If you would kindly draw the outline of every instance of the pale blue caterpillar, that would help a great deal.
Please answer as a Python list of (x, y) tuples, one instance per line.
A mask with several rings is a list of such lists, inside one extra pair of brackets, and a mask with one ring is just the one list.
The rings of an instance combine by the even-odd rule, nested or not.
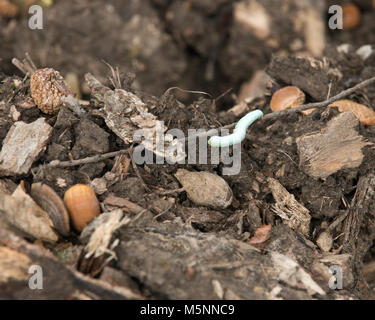
[(209, 139), (208, 143), (213, 147), (227, 147), (236, 144), (240, 143), (244, 140), (246, 136), (246, 132), (247, 128), (251, 125), (257, 120), (263, 117), (263, 112), (259, 110), (255, 110), (247, 114), (238, 121), (232, 134), (225, 136), (214, 136)]

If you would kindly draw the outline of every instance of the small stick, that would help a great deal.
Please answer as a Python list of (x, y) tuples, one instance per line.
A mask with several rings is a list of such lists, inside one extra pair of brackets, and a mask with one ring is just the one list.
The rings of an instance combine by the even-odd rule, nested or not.
[(185, 191), (185, 188), (181, 187), (183, 188), (181, 188), (170, 190), (156, 191), (155, 193), (159, 195), (168, 195), (176, 193), (180, 193)]
[(37, 69), (29, 54), (29, 53), (26, 52), (25, 55), (26, 57), (22, 62), (16, 58), (13, 58), (12, 60), (12, 64), (16, 66), (20, 71), (27, 75), (30, 75), (34, 73)]
[[(343, 91), (340, 93), (322, 102), (306, 104), (301, 106), (301, 107), (290, 109), (273, 112), (266, 115), (259, 120), (265, 120), (274, 118), (283, 115), (315, 108), (322, 108), (327, 106), (332, 103), (345, 97), (356, 91), (365, 87), (375, 82), (375, 76), (360, 83), (353, 87)], [(85, 164), (99, 162), (106, 159), (111, 158), (124, 153), (129, 153), (132, 149), (130, 148), (117, 151), (76, 160), (67, 161), (63, 161), (55, 160), (47, 164), (45, 164), (33, 169), (43, 168), (66, 167), (70, 167)], [(205, 132), (186, 138), (185, 141), (193, 138), (195, 139), (199, 137), (207, 136), (212, 134), (216, 134), (218, 129), (212, 129)], [(134, 161), (132, 161), (133, 168), (140, 179), (145, 189), (149, 191), (149, 189), (141, 177)], [(221, 129), (230, 129), (234, 127), (237, 123), (234, 123), (221, 127)], [(13, 64), (16, 60), (18, 59), (13, 59)]]
[(277, 117), (281, 115), (302, 111), (315, 108), (322, 108), (327, 106), (349, 95), (354, 92), (363, 88), (375, 82), (375, 77), (366, 80), (360, 83), (353, 87), (343, 91), (340, 93), (324, 101), (315, 103), (311, 103), (303, 105), (297, 108), (290, 109), (273, 112), (264, 116), (261, 120), (265, 120)]
[[(258, 121), (267, 120), (279, 117), (285, 115), (290, 114), (301, 111), (317, 108), (323, 108), (349, 95), (354, 92), (363, 88), (375, 82), (375, 76), (360, 83), (353, 87), (343, 91), (336, 95), (328, 99), (321, 102), (311, 103), (303, 105), (297, 108), (282, 110), (270, 113), (264, 116)], [(231, 129), (235, 127), (236, 123), (232, 123), (222, 127), (213, 129), (185, 138), (185, 142), (191, 139), (195, 139), (201, 137), (217, 134), (217, 130), (222, 129)]]
[(28, 71), (25, 65), (21, 61), (16, 58), (13, 58), (12, 60), (12, 64), (17, 67), (20, 71), (26, 75), (28, 74)]
[(128, 148), (130, 149), (125, 149), (113, 152), (97, 155), (81, 159), (74, 160), (68, 161), (64, 161), (54, 160), (47, 164), (46, 164), (41, 165), (37, 168), (34, 169), (43, 168), (71, 167), (79, 165), (92, 163), (99, 162), (103, 160), (117, 156), (126, 153), (127, 153), (132, 149)]
[(29, 64), (35, 72), (37, 69), (37, 68), (32, 59), (31, 58), (30, 54), (27, 52), (26, 51), (25, 55), (27, 63), (29, 63)]

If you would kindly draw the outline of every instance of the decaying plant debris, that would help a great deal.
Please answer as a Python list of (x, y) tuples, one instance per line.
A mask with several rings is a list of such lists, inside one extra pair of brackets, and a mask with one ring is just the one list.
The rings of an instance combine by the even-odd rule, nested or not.
[[(362, 13), (362, 22), (357, 28), (337, 33), (327, 30), (326, 12), (329, 1), (269, 0), (212, 1), (110, 0), (103, 11), (102, 1), (79, 0), (69, 4), (58, 0), (44, 12), (49, 28), (38, 33), (25, 28), (25, 17), (0, 12), (0, 172), (0, 298), (31, 299), (349, 299), (374, 298), (375, 278), (373, 242), (375, 238), (374, 212), (375, 196), (374, 150), (375, 60), (372, 46), (375, 9), (365, 1), (354, 1)], [(223, 175), (224, 164), (208, 159), (207, 163), (181, 163), (188, 153), (186, 140), (167, 135), (163, 151), (157, 150), (153, 144), (156, 132), (176, 128), (188, 135), (188, 129), (232, 128), (242, 115), (255, 109), (261, 109), (266, 116), (252, 125), (241, 145), (241, 169), (237, 175)], [(72, 90), (59, 91), (60, 109), (57, 114), (46, 114), (39, 109), (30, 89), (30, 74), (24, 64), (59, 71)], [(101, 213), (79, 233), (66, 225), (68, 220), (61, 200), (68, 189), (75, 184), (87, 184), (94, 190), (100, 202)], [(273, 94), (284, 86), (296, 86), (304, 93), (306, 106), (272, 113), (270, 102)], [(44, 290), (29, 290), (30, 265), (41, 265), (44, 273)], [(141, 143), (160, 163), (137, 164), (133, 155)], [(332, 290), (331, 284), (331, 266), (340, 267), (344, 276), (342, 290)], [(167, 152), (169, 145), (182, 150), (180, 159)], [(61, 34), (61, 20), (70, 25), (69, 32)], [(53, 192), (55, 201), (45, 201), (44, 193)], [(146, 140), (133, 139), (141, 129)], [(50, 87), (41, 88), (45, 97)], [(21, 73), (11, 63), (13, 57)], [(76, 14), (86, 7), (83, 17)]]

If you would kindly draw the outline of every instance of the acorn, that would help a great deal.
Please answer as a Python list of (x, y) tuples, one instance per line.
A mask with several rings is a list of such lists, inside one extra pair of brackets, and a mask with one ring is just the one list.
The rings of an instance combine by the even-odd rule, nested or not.
[(352, 4), (347, 4), (342, 7), (343, 13), (343, 29), (346, 30), (350, 30), (355, 28), (360, 24), (361, 20), (361, 13), (359, 9), (356, 5)]
[(35, 103), (39, 109), (43, 112), (47, 114), (53, 114), (57, 113), (64, 104), (61, 99), (65, 95), (75, 95), (70, 88), (69, 88), (64, 79), (59, 72), (51, 68), (37, 69), (31, 76), (30, 81), (30, 87), (31, 95)]
[(33, 183), (30, 188), (29, 194), (37, 204), (41, 208), (46, 212), (52, 221), (54, 228), (57, 232), (63, 236), (68, 236), (70, 229), (70, 225), (68, 212), (62, 200), (56, 192), (52, 188), (45, 184), (41, 183)]
[(300, 106), (304, 103), (305, 99), (305, 94), (298, 88), (294, 86), (287, 86), (276, 91), (273, 95), (270, 104), (271, 110), (274, 111), (274, 112), (291, 108), (296, 108)]
[(73, 226), (77, 231), (81, 232), (86, 226), (90, 222), (96, 217), (100, 214), (100, 207), (99, 202), (93, 189), (87, 185), (81, 184), (77, 184), (68, 189), (65, 193), (64, 198), (64, 202), (68, 210)]

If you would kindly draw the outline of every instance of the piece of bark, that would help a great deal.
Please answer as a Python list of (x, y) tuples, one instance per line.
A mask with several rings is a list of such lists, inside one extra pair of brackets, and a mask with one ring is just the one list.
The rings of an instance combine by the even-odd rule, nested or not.
[(283, 57), (276, 56), (272, 59), (270, 64), (266, 68), (267, 73), (278, 82), (288, 85), (296, 86), (304, 92), (308, 94), (316, 100), (319, 101), (324, 101), (327, 97), (329, 88), (331, 83), (331, 97), (339, 92), (341, 88), (337, 86), (339, 79), (336, 75), (335, 69), (330, 69), (328, 65), (319, 60), (299, 58), (291, 56)]
[[(118, 260), (117, 265), (120, 270), (133, 278), (156, 297), (166, 299), (219, 299), (218, 294), (230, 290), (240, 299), (265, 299), (275, 287), (280, 286), (278, 298), (301, 299), (312, 299), (311, 294), (318, 292), (323, 294), (314, 283), (308, 274), (300, 271), (304, 266), (300, 267), (298, 262), (293, 262), (294, 269), (289, 274), (292, 280), (294, 276), (299, 277), (297, 285), (291, 281), (291, 285), (279, 282), (280, 268), (276, 268), (270, 254), (265, 255), (259, 250), (243, 242), (232, 239), (226, 236), (197, 232), (177, 221), (142, 225), (138, 223), (135, 225), (131, 223), (117, 231), (120, 235), (120, 244), (115, 250)], [(299, 241), (288, 243), (289, 250), (293, 250), (295, 244), (300, 245)], [(295, 261), (295, 258), (288, 257), (287, 261)]]
[(352, 288), (358, 288), (363, 276), (362, 271), (363, 258), (375, 240), (375, 216), (374, 212), (375, 202), (375, 173), (371, 173), (360, 177), (357, 186), (356, 192), (351, 202), (350, 206), (347, 210), (347, 214), (344, 215), (345, 219), (336, 226), (340, 228), (342, 235), (338, 240), (338, 244), (342, 246), (342, 252), (345, 254), (350, 255), (353, 262), (353, 271)]
[(371, 284), (372, 286), (375, 281), (375, 262), (373, 259), (372, 261), (365, 263), (363, 267), (363, 275), (367, 283)]
[(123, 218), (123, 212), (121, 209), (117, 209), (110, 212), (103, 213), (93, 221), (83, 230), (80, 238), (82, 242), (87, 243), (82, 253), (78, 263), (78, 270), (85, 274), (90, 274), (91, 276), (95, 276), (100, 273), (105, 266), (113, 259), (117, 259), (112, 249), (118, 245), (118, 239), (113, 238), (114, 232), (123, 225), (129, 223), (130, 219), (127, 217)]
[(14, 192), (14, 191), (17, 187), (17, 186), (12, 180), (8, 179), (1, 179), (0, 182), (0, 193), (4, 193), (9, 195)]
[[(91, 279), (68, 267), (58, 260), (48, 251), (36, 245), (28, 243), (18, 236), (0, 225), (0, 299), (34, 299), (38, 300), (53, 299), (62, 299), (66, 300), (79, 299), (143, 299), (143, 297), (126, 287), (114, 286), (108, 284), (102, 281)], [(43, 290), (32, 290), (29, 286), (29, 279), (35, 273), (29, 273), (30, 267), (34, 265), (40, 266), (43, 274)]]
[(141, 213), (142, 211), (146, 211), (148, 210), (144, 208), (135, 203), (123, 198), (114, 196), (113, 195), (109, 195), (103, 202), (104, 205), (109, 208), (120, 208), (127, 212), (133, 214), (133, 215)]
[(205, 208), (199, 207), (200, 208), (179, 207), (181, 213), (187, 224), (189, 224), (195, 228), (201, 231), (207, 232), (211, 232), (217, 229), (221, 229), (223, 222), (225, 219), (225, 215), (219, 211), (209, 210)]
[[(92, 97), (98, 103), (103, 107), (97, 113), (97, 115), (103, 117), (106, 124), (113, 132), (127, 144), (134, 142), (139, 142), (148, 150), (152, 151), (158, 156), (176, 162), (185, 158), (185, 153), (183, 147), (183, 143), (169, 134), (163, 134), (167, 129), (163, 122), (158, 120), (156, 116), (150, 112), (148, 107), (138, 96), (131, 92), (123, 89), (111, 89), (103, 85), (92, 75), (89, 72), (85, 77), (87, 83), (90, 88)], [(155, 135), (163, 135), (164, 140), (159, 143), (155, 142)], [(178, 156), (173, 154), (178, 149)], [(140, 161), (143, 159), (135, 159)]]
[(52, 221), (46, 212), (39, 207), (34, 201), (23, 189), (20, 184), (11, 196), (0, 192), (0, 215), (5, 218), (6, 221), (29, 237), (53, 243), (57, 241), (58, 237), (54, 230), (54, 226)]
[(3, 147), (0, 153), (0, 176), (12, 176), (26, 174), (28, 173), (32, 165), (37, 159), (42, 151), (44, 151), (52, 132), (52, 127), (46, 123), (44, 118), (39, 118), (39, 119), (29, 124), (19, 121), (12, 126), (3, 142)]
[(362, 152), (362, 148), (373, 144), (365, 141), (363, 137), (358, 134), (357, 130), (359, 121), (352, 112), (348, 111), (340, 114), (328, 122), (325, 128), (318, 133), (306, 134), (296, 139), (300, 162), (300, 168), (309, 175), (315, 178), (320, 178), (325, 179), (330, 175), (342, 169), (349, 168), (355, 168), (361, 165), (364, 156)]
[[(238, 96), (238, 102), (246, 102), (247, 105), (252, 102), (256, 98), (263, 96), (267, 85), (271, 78), (266, 74), (264, 70), (259, 70), (254, 73), (251, 79), (247, 82), (243, 83), (240, 89)], [(237, 105), (228, 110), (228, 112), (232, 112), (237, 117), (243, 115), (238, 110)]]
[(83, 238), (87, 236), (88, 231), (85, 229), (90, 229), (91, 231), (90, 239), (85, 248), (85, 258), (90, 258), (91, 256), (98, 257), (106, 253), (109, 248), (111, 241), (113, 233), (121, 226), (129, 221), (127, 218), (123, 219), (123, 213), (121, 209), (118, 209), (111, 212), (104, 213), (99, 216), (88, 226), (83, 230)]
[(351, 254), (355, 256), (356, 260), (360, 263), (375, 239), (375, 174), (373, 173), (360, 177), (357, 186), (356, 192), (353, 198), (346, 217), (343, 223), (344, 225), (343, 229), (344, 235), (342, 238), (343, 252)]
[(297, 201), (295, 199), (294, 195), (290, 194), (277, 180), (272, 178), (268, 178), (267, 180), (273, 196), (276, 202), (273, 206), (273, 211), (283, 219), (283, 223), (287, 224), (290, 228), (297, 231), (301, 233), (308, 238), (309, 235), (310, 223), (311, 217), (308, 209), (307, 209)]
[(312, 278), (300, 265), (290, 258), (282, 254), (276, 252), (272, 252), (271, 255), (272, 260), (279, 279), (293, 287), (301, 287), (307, 290), (310, 294), (316, 294), (325, 295), (325, 292)]

